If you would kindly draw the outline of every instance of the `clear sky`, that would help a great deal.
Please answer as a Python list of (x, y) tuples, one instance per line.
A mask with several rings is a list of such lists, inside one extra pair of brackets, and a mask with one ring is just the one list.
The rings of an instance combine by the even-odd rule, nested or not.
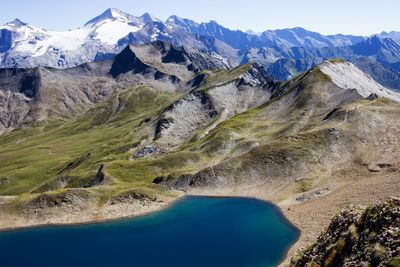
[(163, 20), (172, 15), (193, 19), (198, 22), (205, 22), (213, 20), (231, 29), (252, 30), (259, 32), (269, 29), (273, 29), (293, 27), (302, 27), (325, 34), (333, 34), (338, 33), (364, 35), (394, 30), (400, 31), (400, 1), (396, 0), (111, 0), (1, 0), (0, 25), (17, 18), (36, 26), (54, 30), (65, 30), (81, 26), (87, 21), (103, 12), (106, 8), (115, 7), (133, 15), (140, 15), (147, 12)]

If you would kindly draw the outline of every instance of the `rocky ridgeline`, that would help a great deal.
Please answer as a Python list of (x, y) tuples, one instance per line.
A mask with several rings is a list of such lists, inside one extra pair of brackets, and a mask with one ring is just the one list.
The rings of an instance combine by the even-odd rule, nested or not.
[(365, 211), (353, 207), (343, 211), (333, 219), (327, 230), (318, 238), (317, 242), (305, 250), (298, 252), (291, 260), (290, 266), (393, 266), (400, 266), (400, 199), (390, 199), (390, 200), (369, 206)]

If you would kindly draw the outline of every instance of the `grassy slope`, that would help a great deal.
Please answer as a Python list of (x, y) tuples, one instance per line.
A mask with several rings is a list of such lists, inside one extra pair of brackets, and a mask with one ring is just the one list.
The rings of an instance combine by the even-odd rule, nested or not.
[[(69, 177), (67, 187), (82, 187), (90, 178), (94, 177), (101, 163), (105, 163), (107, 176), (112, 178), (110, 185), (103, 187), (102, 191), (112, 191), (138, 187), (152, 187), (149, 183), (156, 177), (162, 175), (186, 173), (196, 171), (204, 167), (210, 158), (200, 152), (184, 150), (160, 156), (156, 158), (129, 160), (138, 145), (144, 141), (151, 141), (153, 133), (152, 129), (159, 114), (181, 96), (173, 93), (159, 93), (145, 87), (129, 88), (72, 121), (62, 120), (52, 121), (36, 127), (16, 130), (10, 133), (0, 136), (0, 180), (6, 178), (0, 186), (0, 195), (18, 195), (24, 193), (40, 192), (55, 189), (55, 193), (60, 191), (53, 187), (62, 175)], [(224, 71), (208, 72), (209, 78), (203, 88), (209, 89), (215, 84), (223, 83), (234, 79), (248, 69), (251, 65), (246, 65), (230, 71)], [(67, 169), (68, 164), (79, 162), (78, 167)]]
[[(345, 126), (334, 121), (321, 122), (326, 113), (317, 111), (321, 108), (313, 91), (330, 80), (316, 69), (312, 75), (300, 75), (275, 92), (276, 98), (261, 106), (247, 111), (221, 123), (206, 136), (199, 139), (197, 133), (187, 142), (175, 151), (152, 158), (130, 160), (138, 144), (143, 140), (151, 141), (155, 122), (162, 111), (181, 96), (170, 93), (157, 93), (145, 87), (130, 88), (73, 121), (54, 121), (40, 127), (14, 131), (0, 137), (0, 178), (8, 178), (8, 182), (0, 184), (0, 195), (10, 195), (55, 189), (56, 193), (64, 190), (57, 190), (52, 185), (57, 183), (61, 172), (70, 162), (80, 161), (80, 166), (62, 173), (69, 178), (67, 188), (81, 187), (95, 175), (101, 163), (105, 163), (108, 185), (97, 188), (88, 189), (106, 199), (111, 195), (131, 189), (135, 189), (147, 192), (159, 189), (150, 183), (157, 176), (168, 176), (177, 177), (182, 174), (195, 173), (205, 168), (228, 160), (227, 166), (235, 167), (241, 165), (251, 164), (266, 155), (270, 155), (277, 164), (288, 155), (295, 158), (304, 158), (309, 155), (311, 150), (325, 145), (326, 129), (332, 127), (341, 128), (346, 131)], [(247, 70), (250, 65), (245, 65), (230, 71), (208, 72), (209, 77), (206, 82), (199, 90), (212, 90), (212, 86), (230, 81)], [(362, 103), (366, 112), (373, 111), (375, 102), (383, 106), (387, 101), (377, 100), (374, 102), (364, 101), (352, 103), (343, 109), (351, 110)], [(299, 182), (295, 190), (302, 192), (310, 190), (313, 184), (312, 180), (304, 180)], [(298, 87), (302, 87), (302, 94), (298, 97)]]
[[(335, 106), (329, 107), (331, 102), (325, 93), (337, 90), (326, 75), (316, 69), (306, 75), (301, 75), (293, 80), (282, 89), (281, 95), (261, 106), (238, 115), (220, 124), (205, 137), (199, 140), (192, 140), (180, 148), (186, 150), (199, 151), (213, 159), (217, 158), (219, 163), (213, 169), (214, 175), (233, 177), (236, 182), (244, 182), (257, 176), (268, 181), (268, 176), (278, 183), (290, 178), (297, 181), (291, 187), (290, 194), (306, 192), (324, 183), (321, 178), (325, 175), (329, 175), (329, 168), (342, 160), (340, 155), (345, 159), (354, 160), (346, 153), (360, 147), (352, 141), (359, 142), (359, 138), (370, 123), (370, 119), (378, 110), (382, 119), (388, 118), (393, 114), (400, 114), (399, 105), (387, 99), (378, 99), (373, 101), (359, 100), (341, 106), (341, 113), (357, 113), (357, 121), (353, 122), (341, 119), (323, 120)], [(331, 129), (341, 132), (338, 140), (332, 139)], [(334, 98), (338, 95), (334, 94), (330, 97)], [(204, 175), (210, 175), (205, 170)]]
[[(90, 176), (95, 174), (101, 162), (108, 162), (118, 159), (129, 159), (128, 150), (133, 144), (146, 136), (146, 131), (141, 127), (136, 127), (147, 118), (154, 118), (160, 110), (170, 103), (174, 99), (173, 95), (155, 93), (144, 87), (134, 89), (129, 89), (125, 92), (117, 95), (94, 110), (90, 111), (81, 118), (71, 122), (55, 121), (40, 127), (14, 131), (0, 138), (0, 153), (1, 157), (0, 176), (10, 178), (10, 184), (0, 188), (0, 194), (7, 195), (19, 194), (33, 189), (42, 183), (56, 177), (58, 172), (70, 163), (89, 153), (92, 154), (76, 169), (71, 171), (69, 175), (79, 178)], [(113, 105), (121, 105), (126, 104), (122, 111), (114, 114)]]

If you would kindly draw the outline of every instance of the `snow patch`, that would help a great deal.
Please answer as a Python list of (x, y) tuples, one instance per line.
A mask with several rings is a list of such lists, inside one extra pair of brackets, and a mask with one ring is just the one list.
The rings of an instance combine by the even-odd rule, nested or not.
[(400, 94), (393, 91), (384, 87), (371, 78), (371, 77), (363, 72), (353, 64), (348, 62), (332, 62), (326, 61), (319, 66), (320, 70), (331, 78), (332, 81), (338, 86), (345, 89), (356, 89), (361, 96), (365, 98), (369, 96), (373, 93), (381, 97), (385, 97), (395, 101), (400, 102)]
[(0, 28), (9, 30), (15, 32), (15, 40), (12, 48), (19, 53), (29, 55), (33, 57), (38, 57), (43, 55), (50, 49), (59, 50), (64, 52), (69, 51), (76, 51), (82, 46), (86, 44), (90, 39), (98, 40), (102, 43), (113, 46), (117, 44), (118, 40), (126, 36), (132, 32), (136, 32), (142, 29), (143, 25), (134, 26), (131, 22), (112, 19), (106, 19), (94, 25), (90, 25), (69, 31), (49, 31), (31, 26), (26, 24), (16, 26), (13, 22)]
[(105, 20), (95, 31), (95, 38), (100, 40), (102, 42), (111, 45), (115, 45), (118, 41), (120, 39), (126, 36), (130, 33), (139, 31), (143, 26), (134, 26), (129, 24), (125, 22), (113, 20)]

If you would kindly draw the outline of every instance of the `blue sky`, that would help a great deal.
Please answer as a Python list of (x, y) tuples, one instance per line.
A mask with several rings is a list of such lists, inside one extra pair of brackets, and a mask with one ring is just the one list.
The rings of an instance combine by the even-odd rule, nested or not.
[(114, 7), (134, 15), (140, 15), (147, 12), (163, 20), (173, 14), (200, 22), (214, 20), (227, 27), (234, 29), (261, 31), (268, 29), (284, 28), (297, 26), (327, 34), (343, 33), (347, 34), (368, 35), (380, 32), (393, 30), (400, 31), (400, 1), (394, 0), (278, 0), (172, 0), (74, 0), (8, 0), (1, 2), (0, 25), (19, 17), (23, 21), (39, 27), (56, 30), (65, 30), (78, 27), (110, 7)]

